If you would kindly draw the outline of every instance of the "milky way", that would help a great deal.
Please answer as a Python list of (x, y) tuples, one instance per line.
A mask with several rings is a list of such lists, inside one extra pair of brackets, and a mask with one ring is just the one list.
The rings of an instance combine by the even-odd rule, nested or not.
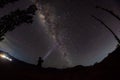
[[(38, 13), (40, 20), (40, 21), (44, 26), (45, 30), (48, 34), (53, 40), (54, 44), (58, 44), (59, 47), (58, 47), (61, 54), (63, 57), (61, 58), (69, 64), (66, 65), (70, 66), (74, 65), (74, 64), (78, 64), (83, 60), (84, 63), (84, 59), (82, 57), (81, 61), (77, 61), (77, 58), (79, 58), (84, 53), (84, 55), (88, 56), (87, 57), (86, 59), (90, 60), (90, 56), (94, 58), (99, 55), (87, 55), (83, 51), (83, 53), (78, 53), (86, 49), (86, 47), (89, 48), (88, 46), (82, 46), (84, 47), (80, 49), (80, 45), (81, 43), (81, 46), (86, 44), (90, 46), (89, 43), (89, 41), (91, 42), (95, 41), (91, 39), (88, 41), (87, 40), (89, 36), (89, 31), (85, 33), (84, 33), (85, 31), (86, 30), (82, 30), (80, 31), (80, 28), (78, 27), (74, 28), (72, 27), (75, 26), (79, 26), (83, 25), (84, 29), (85, 29), (85, 27), (89, 29), (90, 28), (86, 27), (90, 25), (85, 26), (86, 24), (85, 22), (89, 21), (90, 14), (95, 14), (93, 13), (87, 9), (88, 6), (92, 8), (90, 10), (94, 11), (94, 9), (90, 6), (89, 5), (95, 4), (91, 2), (93, 1), (91, 0), (90, 2), (86, 0), (87, 1), (81, 1), (81, 8), (80, 5), (75, 3), (77, 5), (71, 4), (73, 5), (68, 5), (70, 0), (66, 1), (68, 6), (63, 7), (63, 11), (64, 10), (67, 12), (63, 12), (61, 16), (57, 15), (61, 13), (62, 12), (58, 13), (61, 8), (58, 7), (59, 10), (56, 9), (54, 5), (50, 4), (49, 0), (48, 3), (44, 4), (40, 4), (42, 3), (38, 1), (40, 0), (37, 0), (36, 4), (38, 8)], [(58, 1), (57, 3), (57, 0), (55, 4), (64, 5), (66, 4), (64, 3), (61, 4), (62, 0), (61, 2)], [(78, 55), (81, 54), (79, 57), (74, 58), (74, 60), (71, 59), (71, 55), (72, 57)], [(78, 41), (81, 39), (80, 37), (81, 34), (81, 37), (85, 38), (82, 44), (81, 41)], [(83, 23), (80, 24), (82, 25), (77, 24), (82, 20), (83, 18)], [(92, 51), (90, 52), (97, 53), (96, 51)], [(91, 23), (90, 24), (91, 26), (92, 21), (88, 23), (87, 24)], [(84, 15), (86, 15), (85, 17), (81, 17)], [(85, 7), (86, 4), (90, 4), (88, 5)], [(78, 11), (81, 9), (82, 12)], [(72, 22), (68, 24), (67, 23), (67, 22)], [(74, 35), (75, 34), (75, 38), (74, 38), (73, 34)], [(101, 60), (100, 57), (98, 59), (99, 60)], [(81, 32), (83, 31), (83, 33), (78, 33)], [(50, 50), (47, 52), (51, 51), (52, 54), (52, 51)], [(75, 22), (73, 23), (75, 24), (71, 24), (71, 23)], [(92, 62), (92, 58), (90, 61)], [(74, 32), (75, 29), (75, 33), (72, 32)], [(91, 36), (90, 34), (91, 38), (93, 36)], [(92, 46), (94, 45), (95, 47), (94, 43)], [(53, 47), (52, 50), (54, 50)], [(100, 56), (104, 56), (103, 55), (101, 55)], [(72, 60), (73, 61), (73, 65), (72, 62)], [(65, 27), (63, 26), (66, 25)], [(74, 25), (73, 26), (72, 26), (70, 25)], [(85, 35), (87, 36), (85, 37)], [(106, 56), (105, 54), (104, 55), (105, 56)], [(97, 60), (97, 58), (95, 59)], [(54, 3), (54, 0), (53, 1)], [(111, 3), (110, 4), (111, 6)], [(67, 7), (69, 8), (66, 8)], [(75, 8), (72, 8), (73, 7)], [(82, 8), (83, 7), (85, 8)], [(80, 14), (82, 15), (79, 15)], [(79, 19), (80, 18), (82, 19)], [(82, 29), (82, 26), (81, 28)]]
[[(53, 50), (56, 49), (55, 47), (59, 48), (59, 50), (62, 55), (64, 60), (66, 61), (68, 64), (67, 64), (69, 66), (71, 65), (71, 62), (69, 58), (69, 53), (68, 53), (64, 43), (63, 43), (63, 41), (62, 41), (63, 39), (62, 38), (64, 38), (64, 33), (62, 33), (62, 35), (59, 36), (59, 34), (61, 34), (61, 31), (59, 31), (57, 30), (58, 28), (57, 27), (61, 25), (58, 25), (58, 23), (57, 23), (57, 19), (56, 20), (57, 16), (56, 17), (55, 10), (54, 10), (54, 7), (50, 6), (49, 4), (46, 4), (46, 5), (42, 5), (38, 2), (35, 3), (38, 9), (38, 16), (39, 16), (40, 20), (44, 27), (45, 27), (45, 30), (52, 39), (54, 43), (53, 45), (55, 45), (55, 46), (53, 46), (53, 48), (51, 48), (45, 56), (46, 59), (46, 56), (48, 57), (52, 53)], [(63, 37), (60, 36), (63, 36)]]

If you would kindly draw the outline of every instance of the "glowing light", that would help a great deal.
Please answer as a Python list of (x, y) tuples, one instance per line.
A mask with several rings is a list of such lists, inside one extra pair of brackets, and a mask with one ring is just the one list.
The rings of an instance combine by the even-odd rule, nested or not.
[(6, 59), (10, 61), (11, 61), (13, 60), (4, 54), (0, 54), (0, 57), (4, 59)]

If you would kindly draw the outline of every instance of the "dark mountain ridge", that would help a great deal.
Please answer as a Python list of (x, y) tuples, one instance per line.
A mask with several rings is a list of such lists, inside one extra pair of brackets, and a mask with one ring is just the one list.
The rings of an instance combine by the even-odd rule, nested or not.
[(72, 68), (61, 69), (51, 68), (44, 68), (29, 64), (26, 63), (18, 60), (14, 58), (13, 62), (1, 61), (0, 62), (0, 72), (1, 78), (2, 80), (13, 79), (31, 80), (39, 79), (48, 80), (53, 80), (51, 79), (56, 80), (113, 80), (118, 79), (118, 80), (120, 79), (119, 75), (120, 71), (120, 63), (119, 65), (120, 59), (120, 46), (116, 46), (118, 47), (103, 60), (103, 61), (92, 66), (88, 66), (86, 67), (79, 65)]

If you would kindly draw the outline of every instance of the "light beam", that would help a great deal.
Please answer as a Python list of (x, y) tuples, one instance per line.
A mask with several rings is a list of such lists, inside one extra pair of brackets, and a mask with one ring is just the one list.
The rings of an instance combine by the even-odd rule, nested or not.
[(56, 43), (46, 54), (43, 58), (44, 61), (53, 51), (54, 50), (57, 48), (58, 44)]

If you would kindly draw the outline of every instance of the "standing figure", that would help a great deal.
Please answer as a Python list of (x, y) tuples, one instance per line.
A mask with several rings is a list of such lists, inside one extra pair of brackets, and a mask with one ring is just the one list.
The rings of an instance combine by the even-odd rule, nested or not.
[(37, 66), (40, 68), (42, 68), (42, 63), (44, 62), (42, 58), (40, 57), (39, 57)]

